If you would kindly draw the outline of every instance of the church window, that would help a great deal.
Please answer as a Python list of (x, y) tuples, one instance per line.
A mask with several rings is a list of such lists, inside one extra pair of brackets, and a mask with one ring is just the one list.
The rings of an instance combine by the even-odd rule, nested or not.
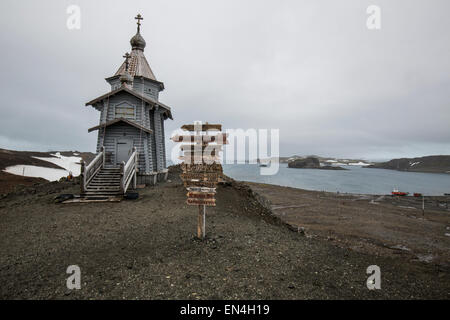
[(125, 105), (120, 105), (115, 107), (115, 118), (122, 118), (131, 119), (135, 119), (135, 109), (133, 106)]

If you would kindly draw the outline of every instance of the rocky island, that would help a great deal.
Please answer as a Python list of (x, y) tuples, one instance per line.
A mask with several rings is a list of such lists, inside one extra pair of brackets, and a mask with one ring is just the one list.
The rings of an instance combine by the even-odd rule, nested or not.
[(301, 158), (293, 160), (288, 162), (288, 167), (291, 168), (315, 169), (336, 170), (348, 170), (342, 167), (327, 165), (322, 166), (320, 163), (319, 159), (315, 157), (307, 157), (305, 158)]

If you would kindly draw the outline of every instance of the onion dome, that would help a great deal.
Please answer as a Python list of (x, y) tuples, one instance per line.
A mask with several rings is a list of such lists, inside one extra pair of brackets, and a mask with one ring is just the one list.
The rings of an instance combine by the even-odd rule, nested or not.
[(143, 37), (141, 36), (140, 31), (141, 20), (143, 20), (143, 18), (139, 13), (135, 18), (137, 21), (137, 31), (136, 35), (131, 38), (130, 42), (132, 49), (142, 50), (143, 51), (146, 45), (146, 43)]
[(144, 39), (138, 31), (131, 39), (130, 42), (132, 49), (142, 50), (143, 51), (146, 45), (146, 43)]

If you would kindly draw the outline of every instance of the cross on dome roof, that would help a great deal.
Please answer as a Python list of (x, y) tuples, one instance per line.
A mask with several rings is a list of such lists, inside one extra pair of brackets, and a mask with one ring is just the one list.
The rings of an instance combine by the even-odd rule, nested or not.
[(137, 33), (131, 38), (130, 42), (132, 49), (128, 58), (124, 56), (125, 60), (116, 72), (115, 75), (122, 75), (127, 71), (132, 77), (141, 76), (153, 80), (157, 81), (155, 76), (152, 71), (149, 64), (144, 55), (144, 48), (146, 47), (146, 43), (144, 39), (140, 33), (141, 21), (143, 18), (141, 14), (138, 14), (134, 19), (138, 20), (137, 21)]

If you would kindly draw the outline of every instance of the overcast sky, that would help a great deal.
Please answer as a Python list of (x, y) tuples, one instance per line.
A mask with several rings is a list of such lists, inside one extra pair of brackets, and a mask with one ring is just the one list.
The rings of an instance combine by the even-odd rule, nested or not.
[[(123, 61), (122, 55), (130, 49), (129, 39), (136, 33), (134, 15), (143, 14), (142, 34), (147, 43), (145, 54), (158, 80), (164, 82), (166, 87), (159, 99), (173, 108), (174, 121), (166, 121), (166, 133), (195, 120), (223, 123), (225, 128), (280, 128), (281, 155), (303, 154), (374, 159), (450, 153), (450, 1), (373, 0), (236, 1), (232, 0), (148, 1), (46, 1), (2, 0), (0, 4), (1, 84), (0, 148), (23, 150), (70, 150), (95, 151), (96, 133), (88, 133), (87, 129), (99, 123), (99, 113), (84, 103), (110, 90), (104, 78), (112, 76)], [(381, 8), (381, 30), (370, 30), (366, 27), (367, 7), (373, 3)], [(69, 30), (66, 26), (67, 6), (77, 4), (81, 10), (81, 30)]]

